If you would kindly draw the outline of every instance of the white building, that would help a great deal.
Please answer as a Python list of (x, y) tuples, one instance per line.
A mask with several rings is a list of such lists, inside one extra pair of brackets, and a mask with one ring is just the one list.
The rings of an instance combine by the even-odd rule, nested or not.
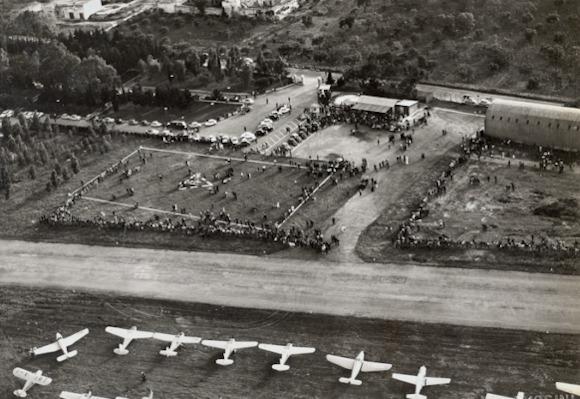
[(69, 20), (87, 20), (89, 17), (103, 8), (101, 0), (73, 0), (55, 5), (55, 13), (59, 18)]

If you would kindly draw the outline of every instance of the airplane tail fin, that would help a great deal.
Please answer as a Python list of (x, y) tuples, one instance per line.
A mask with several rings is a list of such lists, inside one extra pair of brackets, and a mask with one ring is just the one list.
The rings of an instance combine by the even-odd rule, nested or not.
[(62, 362), (65, 360), (75, 357), (78, 353), (78, 351), (76, 350), (72, 350), (74, 351), (71, 351), (56, 358), (58, 362)]
[(21, 389), (18, 389), (13, 392), (15, 396), (22, 398), (28, 397), (27, 396), (27, 392)]
[(233, 364), (234, 362), (234, 360), (232, 359), (225, 359), (221, 358), (216, 360), (216, 364), (223, 366), (228, 366)]
[(407, 394), (406, 397), (408, 399), (426, 399), (428, 398), (424, 395), (418, 394)]
[(119, 347), (114, 349), (113, 352), (118, 355), (126, 355), (130, 352), (125, 348), (121, 346), (123, 345), (119, 345)]
[(280, 372), (289, 370), (290, 366), (289, 366), (285, 364), (274, 364), (272, 365), (272, 369), (273, 369)]
[(341, 377), (340, 379), (339, 377), (339, 382), (346, 384), (349, 384), (359, 386), (363, 383), (362, 382), (361, 380), (347, 378), (345, 377)]
[(177, 356), (177, 352), (169, 349), (165, 349), (158, 352), (162, 355), (168, 357), (173, 357)]

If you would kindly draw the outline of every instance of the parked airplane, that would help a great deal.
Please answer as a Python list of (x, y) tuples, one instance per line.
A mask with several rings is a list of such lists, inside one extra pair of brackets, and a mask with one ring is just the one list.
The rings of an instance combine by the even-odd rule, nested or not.
[(575, 395), (580, 395), (580, 385), (569, 384), (569, 383), (556, 382), (556, 388), (561, 391)]
[(294, 347), (292, 343), (289, 343), (285, 346), (279, 345), (263, 344), (259, 344), (258, 348), (266, 351), (276, 353), (282, 356), (278, 364), (273, 364), (272, 369), (279, 371), (286, 371), (291, 367), (285, 364), (288, 361), (289, 357), (293, 355), (310, 354), (315, 352), (315, 348), (309, 347)]
[(52, 379), (48, 377), (42, 375), (42, 370), (39, 370), (34, 373), (28, 371), (18, 367), (13, 370), (14, 376), (25, 381), (23, 388), (13, 391), (14, 395), (18, 397), (23, 398), (27, 396), (27, 391), (33, 387), (36, 384), (45, 386), (50, 384), (52, 381)]
[(361, 385), (363, 381), (355, 379), (360, 372), (372, 372), (387, 371), (392, 368), (391, 364), (368, 361), (364, 360), (365, 354), (362, 350), (354, 359), (327, 354), (326, 359), (330, 362), (346, 369), (352, 370), (350, 378), (343, 377), (339, 378), (339, 382), (354, 385)]
[(56, 352), (60, 350), (64, 353), (61, 356), (57, 357), (57, 361), (61, 362), (67, 359), (69, 359), (77, 355), (78, 351), (74, 350), (70, 352), (68, 351), (68, 347), (72, 346), (73, 344), (81, 339), (89, 333), (89, 329), (85, 329), (65, 338), (59, 333), (56, 334), (56, 342), (39, 348), (33, 348), (31, 352), (35, 355), (38, 355)]
[(66, 391), (62, 391), (59, 396), (59, 398), (64, 399), (109, 399), (103, 397), (92, 395), (92, 393), (90, 390), (89, 392), (84, 394), (74, 393)]
[(154, 333), (153, 338), (161, 341), (170, 342), (170, 346), (167, 347), (159, 352), (162, 355), (169, 357), (177, 356), (176, 350), (181, 346), (185, 344), (195, 344), (200, 343), (201, 339), (202, 338), (196, 337), (185, 336), (183, 332), (177, 335), (173, 335), (161, 333)]
[(524, 392), (518, 392), (517, 396), (515, 397), (516, 398), (497, 395), (490, 393), (486, 394), (485, 399), (524, 399), (525, 397), (525, 396)]
[(224, 354), (222, 358), (216, 360), (216, 364), (223, 366), (227, 366), (233, 364), (234, 360), (230, 359), (231, 354), (236, 352), (237, 350), (242, 349), (256, 347), (259, 343), (254, 341), (238, 342), (233, 339), (231, 339), (228, 341), (202, 340), (202, 345), (210, 347), (224, 350)]
[(141, 331), (137, 330), (137, 326), (134, 326), (129, 329), (108, 326), (105, 330), (106, 332), (119, 337), (123, 338), (123, 342), (119, 346), (112, 351), (118, 355), (126, 355), (130, 352), (126, 349), (134, 339), (143, 339), (152, 338), (154, 334), (153, 332)]
[(427, 371), (425, 366), (421, 366), (418, 375), (406, 375), (402, 374), (394, 373), (392, 377), (393, 378), (400, 381), (415, 385), (415, 393), (406, 395), (406, 399), (424, 399), (428, 398), (424, 395), (421, 395), (420, 393), (423, 387), (427, 386), (438, 385), (443, 385), (448, 384), (452, 381), (448, 378), (426, 377)]

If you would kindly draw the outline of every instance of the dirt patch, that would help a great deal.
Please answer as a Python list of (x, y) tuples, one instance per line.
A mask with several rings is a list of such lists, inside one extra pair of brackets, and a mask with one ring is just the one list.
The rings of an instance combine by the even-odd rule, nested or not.
[(563, 219), (564, 218), (570, 218), (574, 221), (578, 216), (578, 201), (574, 198), (568, 198), (564, 199), (560, 199), (551, 202), (547, 204), (542, 205), (534, 209), (533, 214), (540, 216), (544, 216)]

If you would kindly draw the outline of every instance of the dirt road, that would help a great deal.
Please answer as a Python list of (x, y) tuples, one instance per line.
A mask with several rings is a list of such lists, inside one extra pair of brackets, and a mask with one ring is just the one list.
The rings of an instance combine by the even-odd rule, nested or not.
[(58, 287), (116, 292), (130, 295), (250, 308), (321, 313), (334, 315), (370, 317), (386, 319), (487, 327), (495, 327), (580, 334), (580, 310), (577, 305), (580, 291), (580, 277), (466, 269), (449, 269), (410, 265), (316, 262), (287, 259), (236, 255), (74, 245), (12, 241), (0, 241), (0, 284)]

